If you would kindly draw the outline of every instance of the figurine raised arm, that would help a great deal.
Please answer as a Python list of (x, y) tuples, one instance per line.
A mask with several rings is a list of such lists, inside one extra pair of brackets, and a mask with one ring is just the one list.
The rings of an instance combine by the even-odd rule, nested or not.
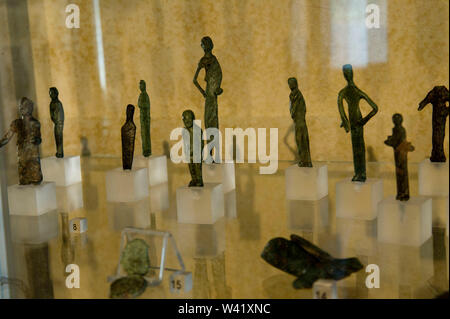
[(58, 99), (59, 93), (56, 87), (51, 87), (49, 90), (49, 94), (51, 98), (50, 107), (50, 111), (51, 119), (54, 124), (54, 132), (56, 147), (56, 152), (55, 156), (58, 158), (64, 158), (63, 143), (64, 116), (63, 103)]
[(150, 116), (150, 101), (149, 96), (146, 91), (146, 82), (143, 80), (141, 80), (139, 86), (140, 84), (140, 90), (141, 92), (138, 101), (138, 106), (140, 110), (140, 118), (141, 130), (142, 146), (143, 156), (148, 157), (152, 154), (151, 147), (150, 124), (151, 117)]
[(134, 123), (133, 119), (135, 108), (133, 105), (129, 104), (126, 110), (126, 120), (125, 124), (121, 127), (122, 151), (122, 162), (124, 170), (131, 170), (133, 161), (136, 129), (135, 123)]
[[(378, 112), (378, 107), (367, 95), (357, 87), (353, 81), (353, 71), (351, 65), (348, 64), (343, 66), (343, 74), (348, 83), (346, 87), (339, 92), (338, 99), (338, 107), (342, 122), (340, 126), (345, 128), (347, 134), (350, 130), (351, 134), (355, 175), (352, 180), (353, 181), (365, 182), (366, 178), (366, 167), (365, 152), (364, 133), (363, 129), (365, 124)], [(367, 116), (363, 117), (359, 105), (361, 99), (366, 100), (368, 104), (372, 107), (372, 111)], [(348, 119), (345, 113), (343, 103), (344, 99), (348, 105)]]
[(19, 108), (20, 118), (13, 121), (10, 126), (9, 130), (0, 141), (0, 148), (7, 144), (14, 135), (17, 134), (17, 145), (18, 163), (19, 183), (21, 185), (40, 184), (43, 178), (41, 170), (39, 147), (41, 143), (40, 123), (32, 116), (33, 108), (33, 102), (24, 96), (20, 102)]
[(195, 116), (192, 110), (185, 110), (182, 114), (182, 119), (184, 123), (185, 127), (189, 134), (189, 145), (187, 140), (184, 139), (185, 149), (189, 149), (189, 169), (191, 176), (191, 180), (188, 187), (203, 187), (202, 168), (202, 162), (201, 157), (199, 163), (194, 163), (194, 126), (200, 132), (199, 136), (201, 140), (201, 151), (203, 150), (204, 144), (202, 137), (203, 136), (202, 131), (194, 122)]

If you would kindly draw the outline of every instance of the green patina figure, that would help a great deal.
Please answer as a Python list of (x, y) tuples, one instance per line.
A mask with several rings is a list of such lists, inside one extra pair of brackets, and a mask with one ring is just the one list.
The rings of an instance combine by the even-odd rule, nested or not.
[(7, 144), (14, 135), (17, 134), (18, 171), (19, 175), (19, 184), (21, 185), (40, 184), (43, 178), (41, 168), (39, 146), (41, 142), (40, 122), (32, 116), (33, 108), (33, 102), (24, 96), (20, 102), (19, 108), (20, 118), (13, 121), (10, 126), (9, 130), (0, 141), (0, 148)]
[[(353, 81), (353, 71), (351, 65), (348, 64), (343, 66), (343, 74), (348, 83), (346, 87), (339, 92), (338, 99), (338, 107), (342, 122), (341, 125), (348, 134), (349, 130), (351, 133), (354, 166), (355, 174), (351, 181), (365, 182), (366, 178), (366, 165), (365, 154), (364, 131), (364, 126), (378, 111), (378, 106), (369, 98), (367, 94), (360, 90)], [(359, 104), (361, 99), (366, 100), (368, 104), (372, 107), (372, 111), (365, 117), (362, 116)], [(346, 100), (348, 107), (348, 111), (349, 117), (346, 116), (343, 104), (343, 100)]]
[(271, 265), (298, 278), (292, 283), (295, 289), (311, 288), (315, 281), (322, 279), (340, 280), (363, 268), (361, 262), (356, 258), (337, 259), (301, 237), (296, 235), (291, 235), (290, 240), (283, 238), (275, 238), (270, 240), (266, 245), (261, 255), (264, 260)]
[(64, 111), (63, 106), (61, 102), (58, 98), (59, 93), (56, 87), (51, 87), (49, 90), (49, 94), (51, 98), (50, 107), (50, 111), (51, 119), (54, 124), (54, 133), (57, 153), (54, 155), (58, 158), (64, 158), (63, 143), (64, 116)]
[(406, 130), (402, 125), (403, 119), (402, 115), (397, 113), (398, 114), (394, 114), (392, 119), (395, 126), (392, 131), (392, 135), (388, 137), (386, 141), (383, 143), (394, 148), (394, 152), (396, 171), (397, 193), (396, 199), (402, 201), (406, 201), (410, 199), (409, 186), (408, 167), (407, 156), (408, 152), (414, 151), (414, 147), (406, 139)]
[(308, 129), (306, 123), (305, 117), (306, 113), (306, 106), (304, 98), (301, 92), (298, 87), (298, 83), (296, 78), (293, 77), (288, 79), (288, 84), (291, 91), (289, 98), (290, 98), (290, 111), (291, 117), (294, 121), (295, 133), (295, 137), (299, 156), (300, 160), (298, 164), (299, 167), (312, 167), (310, 152), (309, 141)]
[(129, 103), (126, 110), (126, 120), (125, 124), (121, 127), (122, 151), (122, 162), (124, 170), (131, 170), (133, 161), (136, 130), (136, 127), (134, 123), (133, 118), (135, 107)]
[(430, 159), (431, 162), (446, 162), (446, 158), (444, 150), (445, 131), (446, 123), (447, 116), (449, 116), (449, 107), (445, 104), (449, 102), (450, 97), (450, 93), (448, 89), (444, 86), (435, 86), (419, 104), (418, 110), (420, 111), (426, 106), (431, 103), (433, 107), (432, 114), (432, 151)]
[(128, 242), (125, 248), (122, 253), (120, 262), (122, 266), (128, 275), (138, 275), (143, 276), (147, 274), (150, 267), (149, 253), (148, 252), (149, 247), (145, 241), (141, 239), (137, 238), (132, 240)]
[[(185, 144), (185, 150), (189, 149), (189, 169), (191, 176), (191, 180), (188, 187), (203, 187), (202, 168), (202, 164), (201, 153), (204, 146), (204, 142), (202, 138), (203, 134), (201, 128), (196, 125), (194, 121), (195, 120), (195, 116), (192, 110), (185, 110), (182, 115), (182, 118), (189, 137), (183, 135), (184, 146)], [(196, 143), (200, 144), (199, 155), (200, 153), (200, 157), (197, 161), (194, 155), (196, 151)], [(194, 135), (195, 131), (199, 132), (199, 140), (198, 142)]]
[(151, 148), (150, 125), (151, 118), (150, 115), (150, 101), (149, 96), (146, 91), (146, 83), (144, 80), (140, 80), (140, 90), (141, 92), (138, 101), (138, 106), (140, 109), (140, 118), (141, 130), (142, 146), (143, 156), (148, 157), (152, 154)]

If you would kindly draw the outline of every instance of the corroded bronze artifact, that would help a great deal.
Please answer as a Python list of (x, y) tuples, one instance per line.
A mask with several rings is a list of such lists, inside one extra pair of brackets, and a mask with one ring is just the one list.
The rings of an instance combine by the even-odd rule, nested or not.
[(444, 150), (445, 129), (447, 116), (449, 116), (449, 107), (445, 104), (449, 102), (450, 97), (450, 93), (448, 89), (444, 86), (435, 86), (419, 104), (418, 110), (420, 111), (426, 106), (431, 103), (433, 107), (432, 116), (432, 151), (430, 159), (431, 162), (446, 162), (446, 158)]
[(405, 201), (409, 200), (410, 196), (409, 191), (409, 184), (408, 169), (407, 156), (408, 152), (414, 151), (414, 147), (406, 139), (406, 130), (402, 125), (403, 119), (402, 115), (397, 113), (398, 114), (394, 114), (392, 119), (395, 126), (392, 131), (392, 135), (383, 143), (394, 148), (394, 152), (396, 171), (397, 190), (397, 194), (396, 199), (401, 201)]
[(54, 133), (57, 153), (54, 155), (58, 158), (64, 158), (63, 143), (64, 116), (64, 111), (63, 106), (61, 102), (58, 98), (59, 93), (56, 87), (51, 87), (49, 90), (49, 94), (51, 98), (50, 107), (50, 111), (51, 119), (54, 124)]
[[(365, 124), (378, 112), (378, 106), (369, 98), (367, 94), (360, 90), (353, 81), (353, 71), (351, 65), (348, 64), (343, 66), (343, 74), (348, 83), (346, 87), (339, 92), (338, 99), (338, 107), (342, 122), (341, 125), (347, 133), (351, 130), (351, 134), (353, 153), (353, 157), (355, 174), (352, 181), (366, 182), (366, 171), (365, 148), (363, 129)], [(372, 111), (365, 117), (363, 117), (359, 106), (359, 101), (362, 99), (366, 100), (368, 104), (372, 107)], [(343, 100), (347, 100), (349, 117), (346, 116), (343, 104)]]
[(185, 149), (189, 149), (189, 169), (191, 176), (191, 180), (188, 187), (203, 187), (202, 168), (202, 164), (201, 157), (199, 163), (194, 163), (194, 126), (200, 132), (201, 146), (201, 150), (203, 150), (204, 142), (201, 138), (203, 135), (202, 130), (194, 123), (195, 116), (192, 110), (185, 110), (182, 115), (182, 117), (185, 127), (189, 134), (189, 145), (186, 137), (184, 141)]
[(120, 262), (122, 266), (128, 275), (139, 275), (143, 276), (148, 273), (150, 266), (149, 256), (148, 251), (149, 248), (145, 241), (141, 239), (134, 239), (128, 243), (122, 253)]
[(118, 279), (113, 282), (110, 287), (110, 298), (115, 299), (122, 299), (135, 298), (142, 294), (145, 290), (147, 286), (147, 283), (144, 277), (136, 275), (131, 275), (133, 276), (129, 276), (123, 277)]
[(295, 137), (299, 156), (300, 160), (297, 166), (304, 167), (312, 167), (309, 144), (309, 138), (308, 131), (305, 118), (306, 112), (306, 106), (304, 98), (301, 92), (298, 87), (297, 79), (292, 77), (288, 79), (288, 84), (291, 91), (289, 98), (290, 98), (290, 111), (291, 117), (294, 121), (295, 133)]
[(13, 121), (10, 126), (9, 130), (0, 141), (0, 148), (7, 144), (14, 135), (17, 134), (17, 144), (18, 162), (19, 182), (20, 185), (40, 184), (42, 180), (42, 176), (40, 160), (39, 146), (41, 143), (40, 122), (32, 116), (33, 108), (33, 102), (24, 96), (20, 102), (19, 108), (20, 118)]
[(133, 161), (135, 140), (136, 131), (136, 127), (133, 121), (133, 117), (135, 108), (133, 105), (129, 104), (126, 111), (126, 120), (125, 124), (121, 127), (122, 149), (122, 162), (124, 170), (131, 170)]
[(142, 151), (144, 157), (149, 157), (152, 153), (151, 148), (150, 125), (150, 101), (149, 96), (146, 91), (146, 82), (143, 80), (141, 80), (139, 86), (140, 84), (140, 90), (141, 92), (138, 101), (138, 106), (140, 110), (141, 137), (142, 139)]
[(299, 236), (291, 235), (290, 240), (282, 238), (275, 238), (270, 240), (266, 245), (261, 255), (264, 260), (273, 266), (298, 278), (293, 283), (294, 288), (298, 289), (307, 288), (311, 288), (314, 282), (319, 279), (326, 279), (339, 280), (344, 278), (355, 272), (360, 271), (363, 267), (360, 261), (356, 258), (337, 259), (333, 257), (308, 241)]

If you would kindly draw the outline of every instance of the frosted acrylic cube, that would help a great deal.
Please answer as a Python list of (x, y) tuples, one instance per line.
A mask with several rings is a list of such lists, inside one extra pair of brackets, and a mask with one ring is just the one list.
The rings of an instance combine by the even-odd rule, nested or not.
[(176, 193), (177, 207), (177, 218), (179, 223), (206, 224), (213, 224), (220, 218), (224, 216), (224, 197), (222, 188), (222, 184), (205, 183), (203, 187), (191, 187), (185, 186), (178, 188)]
[(82, 182), (80, 160), (80, 156), (71, 156), (62, 158), (53, 157), (43, 158), (41, 161), (41, 167), (44, 181), (49, 181), (54, 182), (58, 186), (66, 186)]
[(32, 244), (37, 244), (47, 242), (54, 238), (56, 238), (58, 234), (58, 214), (56, 210), (36, 216), (14, 215), (10, 216), (11, 234), (13, 242)]
[(162, 183), (164, 184), (161, 184), (150, 187), (149, 193), (150, 201), (150, 211), (153, 212), (159, 212), (166, 211), (169, 207), (169, 195), (168, 184), (166, 183)]
[(336, 281), (332, 280), (331, 280), (320, 279), (313, 283), (313, 299), (336, 299), (338, 298)]
[(449, 196), (449, 165), (448, 161), (444, 163), (439, 163), (431, 162), (428, 158), (419, 164), (418, 176), (419, 190), (419, 195), (426, 196)]
[(383, 181), (380, 179), (367, 178), (366, 182), (353, 182), (349, 179), (343, 180), (336, 183), (336, 217), (345, 218), (350, 218), (366, 220), (371, 220), (377, 218), (377, 205), (383, 198)]
[(285, 170), (286, 190), (286, 198), (289, 200), (318, 200), (328, 195), (328, 176), (327, 165), (322, 165), (311, 167), (300, 167), (297, 165), (292, 165)]
[(44, 182), (39, 185), (14, 185), (8, 187), (8, 199), (10, 215), (21, 215), (36, 216), (57, 209), (56, 191), (54, 182)]
[(86, 218), (78, 217), (80, 218), (75, 218), (69, 221), (69, 228), (71, 233), (75, 233), (80, 234), (86, 232), (88, 228), (87, 221), (87, 219)]
[(380, 202), (379, 208), (377, 228), (378, 232), (378, 241), (380, 242), (411, 246), (420, 246), (428, 240), (432, 235), (432, 202), (431, 198), (419, 196), (412, 197), (407, 201), (397, 201), (393, 195)]
[(448, 206), (449, 196), (435, 196), (433, 197), (432, 198), (432, 203), (433, 227), (443, 228), (447, 228), (448, 210)]
[(345, 258), (349, 256), (359, 255), (368, 256), (373, 256), (377, 254), (377, 219), (370, 220), (366, 220), (347, 218), (336, 218), (336, 236), (335, 241), (338, 246), (337, 249), (337, 253), (336, 257)]
[(288, 228), (293, 230), (316, 231), (328, 225), (329, 214), (328, 209), (328, 196), (327, 196), (319, 200), (313, 200), (309, 201), (303, 200), (287, 200), (288, 218)]
[(140, 200), (148, 196), (149, 195), (148, 172), (147, 168), (134, 168), (131, 170), (124, 170), (121, 167), (111, 170), (106, 173), (106, 184), (107, 202), (132, 202)]
[(150, 219), (149, 201), (146, 197), (145, 199), (139, 201), (133, 202), (116, 202), (118, 203), (111, 202), (107, 203), (108, 220), (109, 226), (111, 229), (119, 231), (127, 227), (143, 228), (148, 228), (150, 225), (151, 217)]
[(202, 164), (202, 169), (203, 181), (206, 183), (214, 183), (223, 184), (223, 192), (226, 193), (236, 188), (235, 181), (235, 165), (233, 161), (228, 163), (213, 163), (209, 164), (205, 163)]
[(173, 294), (177, 294), (181, 292), (188, 292), (192, 290), (193, 283), (192, 278), (192, 273), (190, 272), (182, 271), (178, 271), (171, 274), (169, 282), (170, 288), (170, 292)]
[(83, 196), (82, 183), (78, 183), (68, 186), (56, 186), (56, 194), (58, 207), (58, 211), (67, 213), (83, 208)]
[(167, 163), (167, 159), (166, 155), (154, 156), (153, 155), (148, 157), (140, 156), (135, 158), (135, 167), (147, 168), (148, 172), (149, 186), (152, 186), (168, 182)]

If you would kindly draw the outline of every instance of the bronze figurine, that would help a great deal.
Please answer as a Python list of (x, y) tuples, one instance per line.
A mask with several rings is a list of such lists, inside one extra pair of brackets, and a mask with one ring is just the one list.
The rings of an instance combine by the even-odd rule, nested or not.
[[(194, 163), (194, 127), (196, 126), (200, 133), (200, 138), (203, 136), (202, 131), (194, 122), (195, 116), (192, 110), (186, 110), (182, 113), (182, 117), (185, 127), (189, 134), (189, 145), (187, 145), (187, 137), (184, 141), (185, 149), (189, 149), (189, 169), (191, 176), (191, 180), (188, 187), (203, 187), (202, 168), (202, 162), (201, 157), (199, 163)], [(203, 150), (204, 144), (203, 138), (201, 141), (201, 151)]]
[(122, 149), (122, 162), (124, 170), (131, 170), (133, 161), (135, 140), (136, 131), (136, 127), (133, 121), (133, 117), (135, 108), (133, 105), (129, 104), (126, 110), (126, 120), (125, 124), (121, 127)]
[(140, 90), (141, 92), (138, 101), (138, 106), (140, 110), (140, 118), (141, 130), (142, 146), (143, 156), (148, 157), (152, 154), (151, 147), (150, 124), (151, 120), (150, 113), (150, 101), (149, 96), (146, 91), (146, 82), (143, 80), (141, 80), (139, 86), (140, 84)]
[(64, 116), (64, 111), (63, 106), (61, 102), (58, 98), (59, 93), (56, 87), (51, 87), (49, 90), (49, 94), (51, 98), (50, 107), (50, 111), (51, 119), (54, 124), (54, 133), (57, 153), (54, 155), (58, 158), (64, 158), (63, 143)]

